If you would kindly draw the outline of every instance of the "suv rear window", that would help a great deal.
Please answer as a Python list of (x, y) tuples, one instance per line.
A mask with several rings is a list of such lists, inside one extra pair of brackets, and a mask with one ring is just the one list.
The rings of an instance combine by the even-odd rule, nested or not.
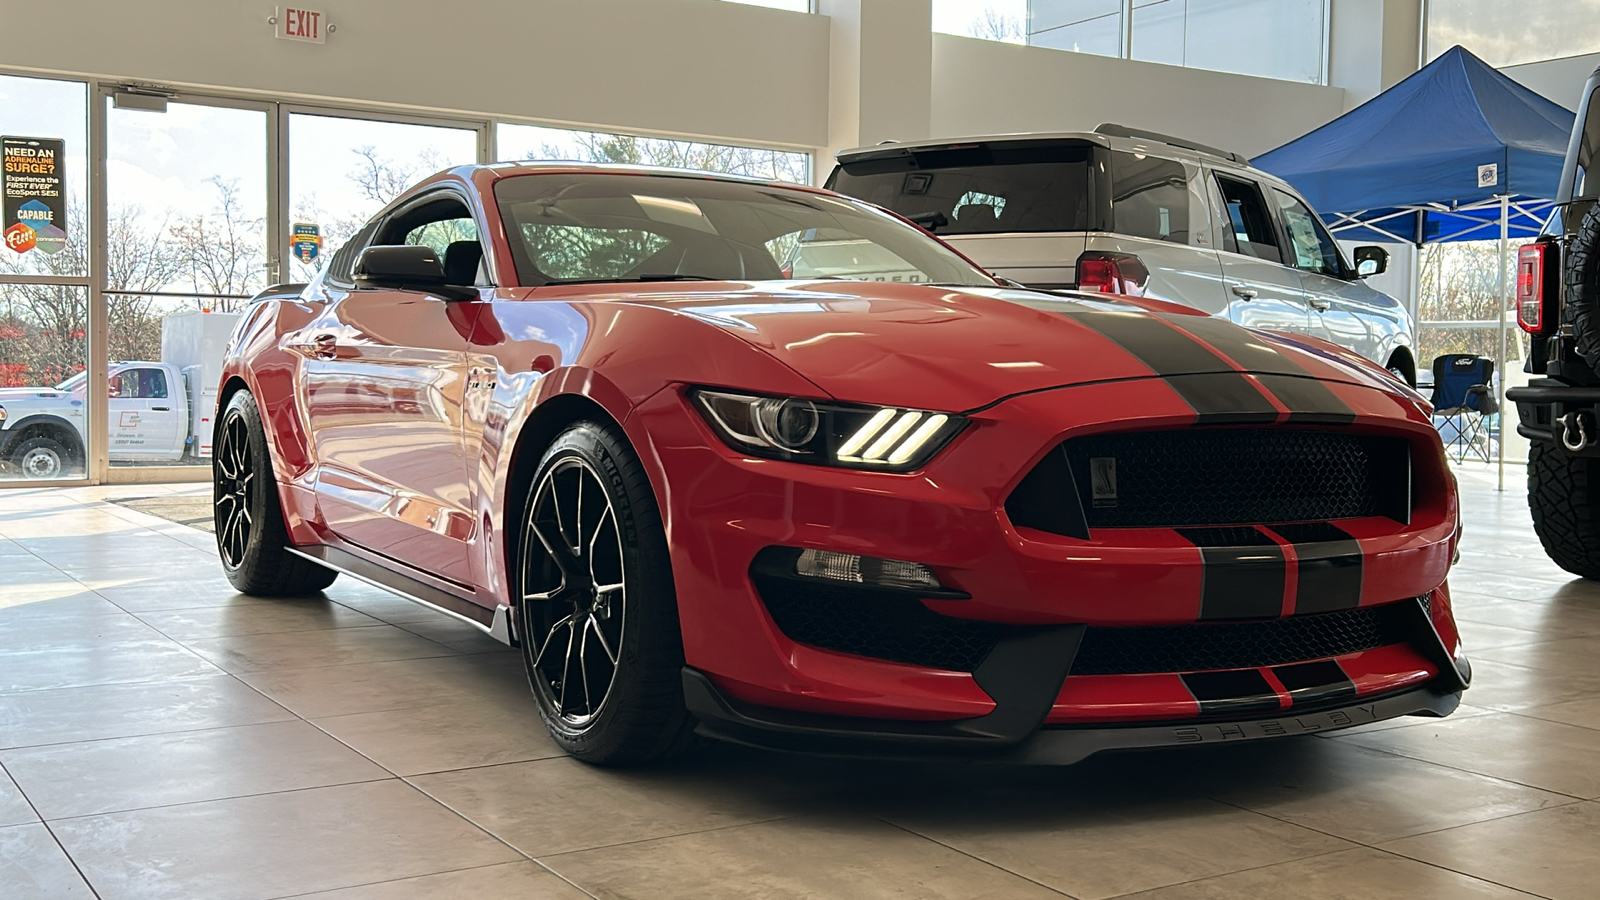
[(1091, 149), (1088, 145), (997, 149), (981, 146), (941, 149), (851, 163), (836, 170), (828, 185), (830, 189), (888, 208), (939, 235), (1089, 231), (1091, 204)]

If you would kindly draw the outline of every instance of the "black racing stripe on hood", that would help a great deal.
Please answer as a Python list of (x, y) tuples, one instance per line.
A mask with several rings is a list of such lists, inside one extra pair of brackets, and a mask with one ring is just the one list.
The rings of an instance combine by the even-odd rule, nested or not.
[(1356, 418), (1354, 411), (1329, 388), (1292, 358), (1251, 332), (1223, 319), (1207, 317), (1162, 314), (1162, 318), (1210, 345), (1245, 370), (1258, 375), (1258, 382), (1289, 411), (1288, 422), (1296, 424), (1351, 424)]
[(1190, 335), (1158, 317), (1142, 312), (1086, 311), (1072, 314), (1073, 319), (1115, 343), (1158, 375), (1196, 412), (1198, 424), (1250, 424), (1276, 421), (1278, 411), (1260, 390), (1241, 374), (1231, 362), (1213, 352)]

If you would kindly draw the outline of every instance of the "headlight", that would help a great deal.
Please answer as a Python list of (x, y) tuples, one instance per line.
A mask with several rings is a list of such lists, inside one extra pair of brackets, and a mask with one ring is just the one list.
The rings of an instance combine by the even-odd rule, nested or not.
[(826, 465), (890, 471), (908, 471), (920, 467), (965, 426), (966, 420), (958, 415), (907, 409), (839, 404), (802, 399), (741, 394), (709, 389), (694, 389), (690, 395), (714, 430), (732, 447), (756, 456)]

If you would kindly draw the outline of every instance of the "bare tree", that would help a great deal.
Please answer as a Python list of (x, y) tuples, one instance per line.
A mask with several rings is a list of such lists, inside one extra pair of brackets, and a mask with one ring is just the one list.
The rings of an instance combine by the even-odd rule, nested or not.
[[(1419, 322), (1478, 323), (1474, 326), (1465, 324), (1454, 327), (1418, 329), (1419, 361), (1424, 367), (1436, 356), (1451, 353), (1467, 353), (1492, 358), (1499, 354), (1498, 329), (1490, 325), (1499, 321), (1499, 258), (1497, 241), (1430, 244), (1420, 254), (1419, 285)], [(1523, 358), (1522, 335), (1514, 326), (1515, 312), (1508, 307), (1507, 316), (1512, 323), (1508, 352), (1514, 360)]]
[(541, 148), (541, 157), (548, 159), (563, 159), (576, 155), (579, 161), (664, 166), (798, 183), (805, 183), (809, 176), (809, 158), (804, 154), (784, 151), (605, 133), (577, 132), (575, 138), (578, 152), (573, 154), (558, 146), (546, 145)]
[(1025, 33), (1021, 20), (1015, 17), (1006, 15), (993, 6), (986, 6), (983, 10), (969, 25), (969, 35), (976, 38), (1013, 43), (1025, 43)]

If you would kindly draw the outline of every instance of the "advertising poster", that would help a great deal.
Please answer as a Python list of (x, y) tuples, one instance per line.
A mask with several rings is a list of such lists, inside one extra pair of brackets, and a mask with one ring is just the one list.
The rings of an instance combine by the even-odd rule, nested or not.
[(0, 136), (0, 209), (3, 213), (0, 226), (5, 246), (13, 252), (24, 253), (36, 250), (49, 255), (60, 252), (66, 245), (65, 156), (65, 141), (60, 139), (8, 136)]

